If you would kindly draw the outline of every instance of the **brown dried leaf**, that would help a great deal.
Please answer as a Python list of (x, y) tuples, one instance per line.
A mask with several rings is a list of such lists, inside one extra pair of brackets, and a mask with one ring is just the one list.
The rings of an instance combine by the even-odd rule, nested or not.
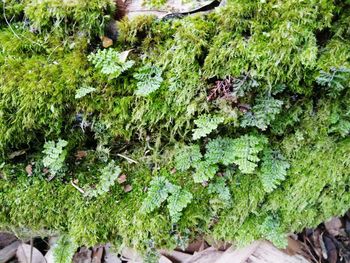
[(324, 223), (325, 227), (329, 234), (333, 236), (337, 236), (340, 235), (340, 229), (342, 228), (342, 224), (341, 220), (337, 217), (332, 217), (330, 220)]
[(13, 152), (7, 157), (10, 159), (14, 159), (14, 158), (22, 155), (26, 153), (26, 150), (20, 150), (18, 151)]
[(125, 182), (126, 182), (127, 178), (126, 174), (122, 174), (118, 177), (117, 181), (120, 185), (121, 184)]
[(25, 171), (27, 172), (28, 176), (31, 176), (32, 174), (32, 169), (33, 171), (32, 166), (33, 165), (29, 164), (25, 167)]
[(333, 241), (329, 237), (325, 236), (323, 237), (324, 241), (327, 252), (328, 260), (329, 263), (337, 263), (338, 255), (337, 251), (336, 246)]
[(107, 37), (108, 36), (103, 36), (102, 39), (102, 46), (105, 48), (107, 48), (113, 45), (113, 40)]
[(129, 185), (125, 185), (124, 188), (124, 192), (126, 192), (126, 193), (131, 191), (132, 190), (132, 186), (128, 184)]
[(76, 160), (80, 160), (86, 157), (87, 156), (87, 152), (82, 150), (78, 151), (77, 151), (76, 155), (75, 153)]

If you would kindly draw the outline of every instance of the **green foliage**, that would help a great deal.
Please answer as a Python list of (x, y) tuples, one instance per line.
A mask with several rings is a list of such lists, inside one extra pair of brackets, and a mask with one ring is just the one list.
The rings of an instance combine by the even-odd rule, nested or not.
[(64, 140), (60, 139), (59, 139), (56, 144), (54, 141), (49, 141), (44, 144), (44, 148), (43, 152), (45, 155), (42, 161), (44, 166), (49, 169), (51, 176), (53, 177), (60, 173), (64, 167), (65, 165), (65, 160), (67, 155), (67, 151), (64, 149), (68, 144), (68, 142)]
[(78, 247), (78, 245), (67, 235), (61, 235), (58, 239), (56, 244), (54, 246), (53, 252), (54, 258), (54, 262), (57, 263), (71, 263), (74, 255)]
[(202, 156), (199, 146), (194, 144), (195, 145), (189, 145), (183, 146), (178, 149), (177, 149), (175, 157), (175, 168), (181, 171), (185, 171), (192, 167), (201, 160)]
[(171, 196), (167, 199), (168, 205), (167, 203), (167, 208), (168, 208), (172, 223), (175, 223), (179, 221), (182, 214), (182, 210), (188, 206), (191, 202), (193, 198), (193, 195), (189, 192), (185, 190), (180, 189), (182, 188), (178, 187), (174, 187), (174, 189), (171, 194)]
[(219, 169), (217, 165), (213, 165), (213, 164), (207, 161), (201, 161), (196, 163), (195, 162), (194, 168), (195, 166), (195, 171), (193, 174), (193, 178), (194, 182), (199, 183), (205, 182), (213, 178), (218, 171)]
[(266, 97), (268, 98), (260, 98), (256, 100), (256, 104), (253, 106), (252, 111), (245, 114), (242, 119), (241, 124), (242, 127), (253, 126), (257, 127), (262, 130), (266, 130), (267, 128), (270, 124), (275, 118), (275, 116), (281, 112), (281, 108), (283, 104), (283, 102), (279, 100), (277, 100), (271, 97)]
[(172, 222), (175, 223), (180, 220), (182, 214), (182, 210), (188, 206), (194, 196), (189, 192), (176, 185), (171, 184), (164, 176), (153, 178), (148, 189), (147, 196), (144, 200), (141, 207), (141, 211), (144, 213), (149, 213), (160, 207), (161, 204), (167, 199), (167, 206)]
[(280, 224), (278, 219), (272, 216), (267, 216), (264, 220), (259, 229), (263, 237), (270, 241), (276, 246), (280, 248), (286, 248), (288, 244), (287, 238), (285, 234), (283, 232), (280, 227)]
[(118, 78), (121, 74), (129, 69), (133, 66), (135, 62), (131, 60), (127, 61), (126, 62), (127, 56), (127, 54), (118, 52), (113, 49), (108, 49), (99, 50), (95, 53), (91, 54), (88, 56), (88, 60), (91, 61), (95, 68), (101, 71), (101, 73), (108, 75), (111, 79), (116, 78)]
[(135, 92), (136, 95), (142, 96), (146, 96), (150, 94), (156, 90), (159, 89), (163, 81), (161, 68), (160, 70), (157, 66), (145, 66), (141, 68), (140, 68), (137, 73), (134, 74), (134, 78), (138, 81), (137, 84), (137, 89)]
[(222, 177), (220, 177), (214, 182), (210, 183), (208, 187), (208, 191), (210, 194), (214, 194), (218, 195), (219, 199), (223, 201), (224, 203), (228, 205), (230, 202), (232, 198), (230, 191), (227, 185), (226, 184), (226, 178)]
[(318, 77), (316, 78), (316, 82), (320, 85), (326, 87), (327, 90), (330, 96), (335, 97), (339, 95), (341, 91), (342, 91), (348, 87), (349, 87), (350, 77), (350, 69), (345, 67), (338, 67), (340, 68), (331, 67), (329, 71), (330, 72), (328, 72), (321, 70)]
[(77, 90), (75, 96), (76, 99), (78, 99), (82, 98), (91, 93), (96, 91), (96, 88), (89, 86), (84, 86), (78, 89)]
[(219, 116), (204, 115), (200, 115), (194, 122), (197, 126), (198, 127), (193, 130), (193, 134), (192, 138), (195, 140), (200, 139), (198, 138), (204, 137), (211, 133), (212, 131), (217, 129), (218, 125), (224, 121), (224, 118)]
[(86, 196), (91, 198), (94, 197), (107, 193), (114, 184), (121, 172), (121, 168), (120, 167), (116, 165), (114, 161), (110, 161), (105, 167), (100, 170), (100, 176), (99, 183), (93, 188), (89, 188), (85, 193)]
[(269, 149), (264, 151), (264, 156), (263, 154), (261, 169), (259, 174), (263, 186), (265, 191), (269, 193), (276, 189), (285, 178), (288, 170), (290, 166), (289, 164), (283, 157), (279, 152)]

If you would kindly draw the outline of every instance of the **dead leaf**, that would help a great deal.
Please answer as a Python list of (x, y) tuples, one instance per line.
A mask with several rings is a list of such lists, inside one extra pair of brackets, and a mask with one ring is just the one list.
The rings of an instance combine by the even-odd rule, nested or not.
[(122, 249), (121, 254), (121, 259), (124, 261), (135, 263), (142, 263), (143, 261), (142, 257), (137, 253), (134, 249), (125, 247), (125, 248)]
[(26, 153), (26, 149), (24, 150), (19, 150), (11, 153), (8, 157), (10, 159), (14, 159), (14, 158), (22, 155)]
[(49, 173), (49, 169), (48, 168), (44, 168), (43, 171), (43, 172), (45, 175)]
[(166, 257), (165, 256), (161, 256), (158, 262), (159, 263), (172, 263), (172, 261)]
[(0, 249), (1, 249), (9, 245), (17, 240), (17, 237), (12, 234), (5, 232), (0, 232)]
[(107, 243), (104, 248), (105, 248), (104, 259), (104, 263), (122, 263), (122, 261), (121, 260), (117, 254), (112, 252), (111, 249), (111, 244)]
[(171, 169), (170, 173), (173, 174), (175, 174), (177, 170), (178, 169), (174, 168), (172, 169)]
[(25, 171), (27, 172), (28, 176), (32, 176), (32, 169), (33, 171), (32, 166), (33, 165), (29, 164), (25, 167)]
[(185, 261), (190, 259), (193, 256), (190, 254), (178, 251), (164, 250), (160, 250), (160, 254), (167, 257), (175, 262), (179, 262), (180, 263), (185, 262)]
[(120, 53), (119, 57), (121, 61), (121, 62), (125, 62), (126, 61), (129, 54), (132, 49), (126, 51), (124, 51)]
[(132, 190), (132, 186), (128, 184), (129, 185), (125, 185), (124, 188), (124, 192), (126, 192), (126, 193), (131, 191)]
[(126, 182), (127, 178), (126, 174), (123, 174), (119, 176), (117, 180), (119, 184), (121, 184), (125, 182)]
[(87, 156), (87, 152), (82, 150), (78, 151), (77, 151), (76, 155), (75, 153), (76, 160), (80, 160), (86, 157)]
[(93, 248), (92, 257), (92, 261), (90, 262), (95, 263), (101, 263), (102, 259), (103, 251), (103, 247), (101, 246), (96, 246)]
[(200, 252), (196, 252), (192, 257), (185, 261), (185, 263), (212, 263), (214, 262), (222, 256), (224, 252), (216, 250), (215, 248), (211, 247), (208, 248)]
[(79, 251), (80, 252), (75, 253), (74, 257), (73, 258), (73, 263), (91, 263), (92, 259), (92, 251), (89, 249), (85, 247), (81, 247)]
[(113, 40), (107, 37), (108, 36), (103, 36), (102, 39), (102, 46), (105, 48), (107, 48), (113, 45)]
[(0, 262), (6, 262), (12, 258), (16, 255), (16, 252), (18, 247), (21, 243), (18, 241), (16, 241), (14, 242), (0, 250)]
[(203, 239), (198, 239), (188, 245), (184, 252), (192, 254), (195, 252), (203, 251), (204, 250), (209, 247), (209, 246), (205, 240)]
[(323, 237), (325, 245), (327, 251), (328, 261), (330, 263), (337, 263), (338, 256), (337, 251), (336, 245), (334, 243), (329, 237), (325, 236)]
[(18, 248), (16, 254), (17, 258), (20, 263), (29, 263), (32, 258), (31, 263), (46, 263), (46, 261), (44, 257), (39, 250), (34, 247), (29, 246), (31, 245), (21, 243)]
[(325, 227), (329, 234), (331, 234), (333, 236), (338, 236), (340, 233), (340, 229), (342, 228), (342, 224), (341, 220), (337, 217), (332, 217), (330, 220), (324, 223)]

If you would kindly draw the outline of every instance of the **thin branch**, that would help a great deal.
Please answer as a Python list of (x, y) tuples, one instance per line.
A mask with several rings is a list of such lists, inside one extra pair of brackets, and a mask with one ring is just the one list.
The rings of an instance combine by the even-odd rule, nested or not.
[(117, 156), (121, 157), (132, 163), (138, 163), (138, 162), (124, 155), (118, 153)]

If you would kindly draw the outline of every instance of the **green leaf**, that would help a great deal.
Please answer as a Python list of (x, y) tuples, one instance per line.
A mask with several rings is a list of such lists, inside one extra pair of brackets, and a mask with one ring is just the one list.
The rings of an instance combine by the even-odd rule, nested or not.
[(182, 214), (182, 210), (187, 207), (188, 204), (192, 201), (193, 197), (193, 195), (189, 192), (185, 190), (181, 190), (181, 188), (177, 186), (175, 190), (167, 200), (168, 204), (167, 206), (168, 208), (172, 223), (176, 223), (180, 218)]
[(184, 146), (179, 149), (176, 151), (175, 162), (175, 168), (181, 171), (186, 171), (196, 163), (201, 160), (202, 156), (200, 149), (198, 145), (190, 145), (188, 146)]
[(82, 98), (88, 94), (92, 93), (92, 92), (96, 91), (96, 88), (94, 88), (89, 86), (86, 86), (82, 87), (77, 90), (75, 95), (75, 99), (79, 99)]
[(283, 230), (281, 229), (279, 219), (272, 216), (267, 216), (259, 228), (261, 235), (265, 238), (273, 243), (273, 244), (279, 248), (285, 248), (288, 244), (286, 235), (285, 235)]
[(209, 162), (213, 164), (222, 163), (220, 164), (226, 165), (233, 164), (236, 158), (236, 157), (233, 152), (234, 150), (235, 144), (234, 146), (235, 140), (230, 138), (224, 137), (225, 138), (219, 137), (217, 138), (209, 141), (206, 147), (205, 159)]
[(102, 169), (101, 169), (100, 173), (101, 173), (99, 182), (94, 189), (90, 188), (91, 189), (86, 190), (85, 195), (88, 197), (96, 197), (103, 194), (107, 193), (114, 184), (121, 172), (121, 168), (119, 166), (115, 165), (115, 161), (112, 161), (108, 163), (109, 164)]
[(163, 81), (161, 68), (160, 70), (157, 66), (144, 66), (138, 70), (138, 73), (134, 74), (134, 79), (138, 80), (137, 85), (137, 89), (135, 92), (136, 95), (142, 96), (146, 96), (158, 89), (161, 85)]
[(221, 177), (217, 179), (216, 178), (215, 182), (210, 183), (208, 187), (208, 192), (211, 194), (217, 194), (220, 199), (225, 203), (228, 204), (231, 200), (231, 194), (229, 189), (226, 184), (226, 181), (224, 177)]
[(193, 139), (195, 140), (206, 136), (214, 130), (216, 130), (219, 124), (223, 122), (224, 120), (224, 118), (219, 116), (205, 115), (201, 115), (198, 119), (193, 122), (197, 125), (197, 128), (193, 129)]
[(269, 193), (276, 189), (285, 178), (288, 170), (290, 166), (289, 164), (279, 152), (273, 151), (270, 149), (264, 151), (264, 155), (262, 159), (263, 161), (259, 175), (263, 186), (265, 191)]
[(52, 176), (54, 176), (60, 172), (62, 171), (67, 153), (64, 149), (67, 146), (68, 142), (64, 140), (61, 139), (60, 138), (56, 144), (54, 141), (49, 141), (44, 144), (44, 148), (43, 153), (46, 155), (43, 159), (43, 165), (47, 168), (48, 168)]
[(130, 60), (131, 61), (125, 61), (125, 57), (124, 52), (120, 53), (110, 48), (111, 49), (107, 49), (99, 50), (95, 54), (91, 54), (88, 56), (88, 60), (94, 64), (95, 68), (99, 70), (104, 74), (109, 76), (111, 78), (118, 78), (121, 74), (129, 69), (133, 66), (135, 62)]
[(74, 255), (78, 246), (75, 242), (72, 241), (70, 237), (66, 235), (63, 235), (58, 238), (58, 240), (53, 249), (54, 262), (57, 263), (71, 263)]
[(257, 127), (262, 130), (266, 130), (270, 123), (274, 120), (276, 115), (279, 114), (282, 108), (283, 102), (279, 100), (277, 100), (271, 97), (267, 97), (269, 98), (261, 98), (256, 100), (256, 105), (254, 105), (251, 112), (247, 112), (243, 117), (241, 121), (241, 127), (253, 126)]
[(170, 192), (174, 191), (174, 186), (164, 177), (154, 177), (150, 183), (149, 190), (148, 188), (147, 196), (144, 200), (141, 207), (141, 211), (144, 213), (149, 213), (153, 211), (161, 205), (167, 198)]
[(218, 171), (219, 170), (218, 166), (207, 161), (201, 161), (199, 162), (198, 162), (194, 165), (195, 169), (195, 173), (194, 171), (193, 176), (194, 182), (199, 183), (201, 183), (209, 180), (213, 178)]

